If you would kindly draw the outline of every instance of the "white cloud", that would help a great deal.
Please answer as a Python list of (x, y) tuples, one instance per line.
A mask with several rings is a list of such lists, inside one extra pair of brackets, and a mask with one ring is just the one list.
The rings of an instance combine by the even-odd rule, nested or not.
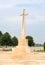
[[(37, 10), (34, 8), (29, 9), (31, 8), (27, 8), (27, 9), (29, 13), (29, 18), (26, 19), (26, 22), (32, 24), (43, 22), (45, 21), (45, 16), (41, 16), (39, 10), (38, 12), (38, 8)], [(15, 5), (16, 6), (18, 4), (31, 3), (29, 4), (36, 3), (42, 3), (44, 1), (42, 0), (25, 0), (27, 1), (23, 0), (12, 0), (14, 1), (11, 0), (11, 4), (10, 2), (11, 5), (7, 4), (8, 5), (4, 4), (6, 5), (1, 4), (3, 5), (0, 4), (0, 8), (10, 8), (14, 6)], [(4, 21), (7, 21), (7, 23), (10, 22), (8, 23), (12, 22), (10, 23), (15, 23), (19, 21), (21, 22), (21, 17), (19, 16), (8, 16), (10, 17), (6, 17), (5, 16)], [(17, 14), (14, 15), (16, 15), (21, 14), (19, 12), (22, 12), (22, 8), (18, 7), (16, 8), (15, 6), (15, 12), (13, 12)], [(16, 12), (19, 11), (18, 13), (18, 14)], [(14, 5), (14, 3), (15, 3), (15, 4)]]
[(10, 8), (14, 5), (10, 5), (6, 4), (8, 5), (4, 4), (0, 4), (0, 8), (3, 8), (1, 9), (6, 8)]
[(8, 0), (3, 2), (4, 4), (8, 4), (16, 5), (21, 4), (36, 4), (39, 3), (37, 4), (42, 3), (45, 1), (41, 0)]
[(25, 0), (27, 1), (23, 0), (14, 0), (15, 4), (38, 4), (43, 2), (43, 0)]
[(9, 8), (17, 5), (26, 4), (41, 4), (45, 2), (42, 0), (25, 0), (27, 1), (23, 0), (11, 0), (9, 1), (10, 0), (7, 1), (2, 4), (1, 2), (0, 7), (1, 8)]

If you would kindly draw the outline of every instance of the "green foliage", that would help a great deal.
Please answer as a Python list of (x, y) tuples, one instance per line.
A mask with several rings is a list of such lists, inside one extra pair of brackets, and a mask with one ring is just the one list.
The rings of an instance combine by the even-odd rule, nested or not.
[(15, 36), (12, 38), (12, 42), (13, 46), (17, 46), (18, 44), (18, 40)]
[(45, 41), (43, 45), (44, 47), (44, 52), (45, 50)]
[(0, 32), (0, 37), (3, 35), (1, 31)]
[(12, 39), (9, 33), (7, 32), (3, 34), (2, 33), (0, 30), (0, 46), (7, 46), (5, 47), (10, 46), (17, 46), (18, 44), (18, 39), (14, 36)]
[(30, 46), (34, 46), (35, 44), (32, 36), (26, 36), (26, 39), (28, 39), (28, 45)]
[(1, 31), (0, 32), (0, 45), (1, 47), (1, 43), (2, 37), (3, 35)]
[(6, 33), (5, 32), (1, 38), (1, 46), (11, 46), (12, 45), (11, 38), (10, 34), (7, 32)]

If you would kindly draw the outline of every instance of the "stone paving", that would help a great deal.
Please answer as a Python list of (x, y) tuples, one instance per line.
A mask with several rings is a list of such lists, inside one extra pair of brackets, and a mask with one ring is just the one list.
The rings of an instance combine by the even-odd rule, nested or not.
[(30, 56), (28, 60), (16, 60), (11, 58), (12, 54), (12, 52), (6, 52), (8, 51), (3, 52), (5, 51), (2, 52), (1, 50), (0, 55), (0, 65), (45, 65), (45, 53), (43, 52), (36, 52), (30, 53)]

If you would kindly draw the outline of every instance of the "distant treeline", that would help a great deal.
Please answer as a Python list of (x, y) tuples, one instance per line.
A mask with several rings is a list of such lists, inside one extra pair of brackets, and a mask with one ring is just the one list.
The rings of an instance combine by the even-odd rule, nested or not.
[(39, 45), (39, 47), (44, 45), (42, 44), (36, 44), (34, 45), (38, 47)]

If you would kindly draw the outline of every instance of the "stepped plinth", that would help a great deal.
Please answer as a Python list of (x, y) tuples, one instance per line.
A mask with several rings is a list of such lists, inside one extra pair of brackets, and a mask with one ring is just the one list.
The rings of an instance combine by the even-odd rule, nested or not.
[(19, 45), (15, 48), (13, 49), (12, 58), (16, 60), (25, 60), (29, 58), (28, 56), (30, 55), (30, 50), (27, 44), (27, 39), (24, 38), (20, 38), (19, 41)]

